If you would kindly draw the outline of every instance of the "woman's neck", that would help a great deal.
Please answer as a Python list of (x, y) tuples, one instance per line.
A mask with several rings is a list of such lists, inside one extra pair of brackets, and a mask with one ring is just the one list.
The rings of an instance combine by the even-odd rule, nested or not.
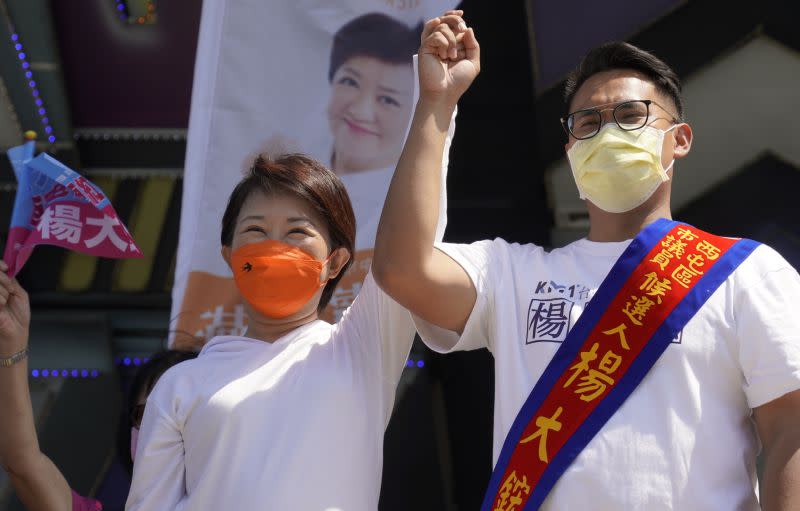
[(308, 324), (318, 319), (318, 313), (316, 309), (312, 313), (303, 315), (300, 317), (292, 317), (284, 319), (275, 319), (267, 318), (253, 314), (249, 314), (247, 331), (244, 336), (270, 343), (274, 342), (284, 336), (301, 326)]

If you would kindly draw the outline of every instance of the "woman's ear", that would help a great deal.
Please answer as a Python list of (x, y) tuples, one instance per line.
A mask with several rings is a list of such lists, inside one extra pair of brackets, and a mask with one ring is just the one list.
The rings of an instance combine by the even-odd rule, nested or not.
[(336, 278), (351, 258), (351, 253), (346, 247), (340, 247), (335, 249), (330, 258), (328, 279), (332, 279)]
[(221, 255), (224, 260), (229, 268), (232, 269), (231, 262), (231, 247), (224, 245), (221, 248)]

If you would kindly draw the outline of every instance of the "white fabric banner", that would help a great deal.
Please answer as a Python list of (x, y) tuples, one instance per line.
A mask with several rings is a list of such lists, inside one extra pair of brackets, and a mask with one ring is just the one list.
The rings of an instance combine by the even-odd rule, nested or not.
[[(388, 186), (403, 144), (417, 96), (417, 84), (411, 57), (417, 50), (423, 22), (457, 6), (457, 0), (313, 0), (279, 1), (214, 0), (204, 2), (197, 50), (185, 168), (179, 241), (174, 285), (170, 345), (181, 348), (196, 348), (215, 335), (242, 334), (246, 327), (243, 311), (231, 274), (220, 254), (220, 223), (229, 194), (258, 153), (304, 152), (329, 166), (342, 178), (350, 195), (357, 218), (356, 261), (338, 287), (323, 317), (333, 322), (356, 296), (370, 263), (376, 228)], [(443, 189), (439, 236), (443, 234), (447, 209)], [(446, 175), (447, 155), (454, 128), (453, 120), (442, 172)]]

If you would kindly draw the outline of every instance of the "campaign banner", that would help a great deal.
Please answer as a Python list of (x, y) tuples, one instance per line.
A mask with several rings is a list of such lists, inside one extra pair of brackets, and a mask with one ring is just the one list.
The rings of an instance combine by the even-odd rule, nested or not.
[(54, 245), (92, 255), (111, 258), (141, 258), (142, 254), (126, 227), (120, 219), (102, 190), (90, 181), (45, 153), (33, 157), (35, 141), (31, 140), (7, 151), (18, 184), (8, 237), (5, 247), (3, 260), (9, 267), (9, 275), (15, 276), (25, 264), (36, 245), (45, 244)]
[[(341, 177), (351, 198), (357, 222), (355, 263), (343, 278), (322, 317), (335, 322), (356, 296), (371, 263), (376, 231), (388, 187), (405, 139), (418, 94), (412, 57), (418, 50), (424, 21), (456, 7), (457, 0), (299, 0), (294, 2), (222, 0), (204, 3), (197, 51), (185, 167), (180, 234), (175, 274), (170, 344), (178, 348), (198, 348), (214, 335), (243, 335), (247, 321), (229, 269), (220, 255), (220, 222), (230, 193), (258, 154), (305, 153), (325, 164)], [(443, 190), (438, 234), (441, 239), (446, 221), (446, 198)], [(454, 128), (453, 120), (445, 154), (446, 158)], [(446, 175), (446, 160), (441, 172)]]

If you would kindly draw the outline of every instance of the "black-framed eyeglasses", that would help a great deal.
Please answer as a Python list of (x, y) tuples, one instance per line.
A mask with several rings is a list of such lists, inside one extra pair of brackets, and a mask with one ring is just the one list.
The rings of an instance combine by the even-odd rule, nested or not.
[(131, 407), (130, 412), (129, 418), (132, 426), (139, 428), (141, 425), (145, 408), (145, 404), (138, 404)]
[(567, 133), (579, 140), (591, 138), (599, 132), (603, 124), (602, 112), (611, 110), (616, 124), (623, 130), (630, 131), (642, 128), (650, 122), (650, 105), (654, 104), (671, 115), (671, 121), (676, 123), (680, 120), (663, 106), (652, 100), (630, 100), (605, 108), (594, 108), (579, 110), (571, 113), (564, 118), (560, 119), (562, 126)]

